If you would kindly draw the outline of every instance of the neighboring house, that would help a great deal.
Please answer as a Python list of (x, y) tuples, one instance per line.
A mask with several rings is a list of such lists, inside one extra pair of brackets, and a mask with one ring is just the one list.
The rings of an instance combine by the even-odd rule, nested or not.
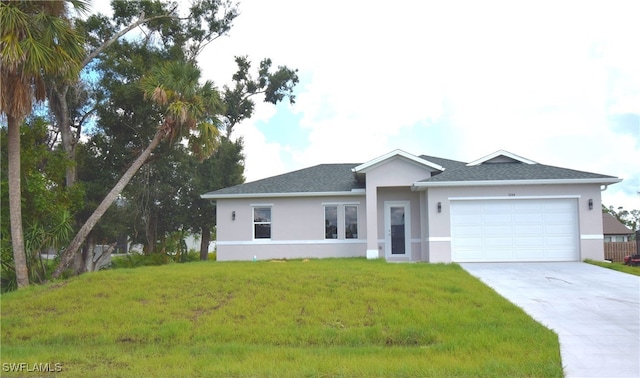
[(601, 208), (601, 189), (622, 180), (615, 177), (543, 165), (505, 151), (499, 151), (469, 163), (422, 155), (418, 156), (396, 150), (362, 164), (324, 164), (204, 194), (202, 198), (217, 201), (217, 257), (220, 261), (284, 258), (354, 257), (383, 258), (389, 261), (463, 262), (542, 261), (579, 261), (587, 259), (604, 260)]
[(602, 213), (603, 222), (603, 226), (604, 242), (627, 242), (633, 233), (633, 231), (628, 228), (612, 215), (609, 213)]

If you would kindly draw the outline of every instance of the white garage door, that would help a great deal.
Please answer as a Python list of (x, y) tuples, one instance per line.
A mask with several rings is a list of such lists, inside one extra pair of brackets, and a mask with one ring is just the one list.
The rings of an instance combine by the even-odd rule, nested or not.
[(577, 199), (515, 199), (511, 200), (451, 200), (451, 218), (452, 257), (455, 262), (477, 262), (488, 261), (492, 262), (511, 261), (579, 261), (577, 206)]

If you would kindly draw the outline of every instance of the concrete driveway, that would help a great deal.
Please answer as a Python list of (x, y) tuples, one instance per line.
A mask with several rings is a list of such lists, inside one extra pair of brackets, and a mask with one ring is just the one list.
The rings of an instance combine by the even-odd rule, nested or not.
[(460, 263), (464, 269), (482, 281), (504, 297), (520, 307), (540, 323), (555, 331), (559, 337), (563, 367), (567, 377), (640, 377), (640, 277), (622, 273), (580, 262), (560, 263)]

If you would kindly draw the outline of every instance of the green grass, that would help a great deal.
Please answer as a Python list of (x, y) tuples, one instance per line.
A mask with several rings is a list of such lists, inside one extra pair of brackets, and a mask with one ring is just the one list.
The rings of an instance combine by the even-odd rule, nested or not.
[(584, 262), (594, 265), (626, 273), (638, 276), (640, 276), (640, 266), (629, 266), (619, 262), (610, 262), (612, 263), (597, 261), (588, 259)]
[(329, 259), (322, 260), (275, 262), (207, 262), (103, 271), (2, 295), (1, 360), (5, 377), (7, 363), (59, 363), (62, 370), (57, 376), (259, 376), (289, 377), (368, 376), (453, 376), (494, 377), (563, 376), (557, 336), (454, 264), (396, 264), (360, 259)]

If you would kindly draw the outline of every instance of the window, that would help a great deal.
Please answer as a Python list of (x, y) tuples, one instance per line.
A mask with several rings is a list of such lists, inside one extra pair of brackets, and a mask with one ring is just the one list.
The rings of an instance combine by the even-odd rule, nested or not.
[(338, 230), (338, 219), (337, 210), (338, 210), (337, 206), (325, 206), (325, 239), (337, 239), (338, 235), (337, 236)]
[(354, 205), (345, 205), (344, 209), (345, 211), (345, 239), (358, 239), (358, 220), (357, 213), (358, 207)]
[(254, 239), (271, 239), (271, 207), (254, 207), (253, 211), (254, 213)]
[(358, 204), (340, 203), (328, 203), (323, 204), (324, 212), (325, 239), (358, 239)]

